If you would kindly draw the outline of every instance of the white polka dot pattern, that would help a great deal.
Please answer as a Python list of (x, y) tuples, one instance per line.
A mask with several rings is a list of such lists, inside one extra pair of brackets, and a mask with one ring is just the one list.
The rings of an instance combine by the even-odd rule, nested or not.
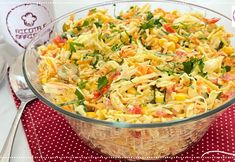
[[(52, 161), (59, 162), (73, 162), (77, 161), (88, 162), (104, 161), (106, 162), (121, 161), (119, 160), (115, 160), (112, 158), (107, 157), (94, 151), (87, 146), (83, 143), (72, 129), (65, 119), (52, 109), (47, 106), (39, 100), (36, 100), (28, 104), (27, 108), (24, 112), (22, 118), (22, 122), (31, 151), (35, 162), (48, 162)], [(164, 160), (168, 162), (175, 161), (181, 161), (181, 160), (190, 162), (199, 161), (223, 161), (227, 162), (235, 160), (235, 156), (226, 154), (212, 152), (205, 155), (204, 158), (201, 157), (205, 152), (218, 150), (223, 151), (230, 153), (235, 154), (235, 144), (234, 140), (235, 132), (235, 105), (226, 110), (221, 116), (216, 119), (215, 123), (211, 126), (209, 130), (199, 142), (186, 151), (178, 155), (178, 157), (171, 158)], [(14, 95), (14, 99), (17, 106), (19, 106), (19, 101)]]

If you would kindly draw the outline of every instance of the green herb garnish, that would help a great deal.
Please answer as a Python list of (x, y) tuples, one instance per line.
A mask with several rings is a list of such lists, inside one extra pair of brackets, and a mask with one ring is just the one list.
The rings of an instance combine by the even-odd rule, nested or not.
[(62, 37), (60, 38), (67, 39), (67, 34), (66, 33), (62, 33), (61, 36)]
[(98, 22), (94, 22), (94, 24), (95, 24), (97, 28), (101, 28), (102, 26), (102, 24), (99, 20)]
[(149, 20), (153, 18), (153, 16), (152, 12), (148, 11), (147, 14), (147, 20)]
[(78, 27), (74, 27), (79, 31), (83, 30), (82, 29), (82, 27), (80, 26), (76, 26)]
[(225, 73), (230, 71), (231, 69), (231, 67), (229, 66), (224, 66), (222, 69), (222, 73)]
[(194, 61), (189, 60), (191, 61), (183, 62), (184, 69), (184, 73), (185, 72), (188, 74), (190, 74), (193, 68), (194, 63), (192, 62)]
[(111, 29), (117, 26), (113, 23), (111, 21), (109, 24)]
[(204, 63), (202, 59), (201, 59), (194, 58), (186, 62), (183, 62), (184, 72), (187, 72), (185, 73), (190, 74), (195, 67), (198, 66), (199, 70), (200, 70), (199, 73), (199, 74), (203, 76), (207, 75), (208, 74), (203, 72), (204, 67)]
[(89, 25), (89, 21), (88, 20), (84, 20), (82, 27), (88, 26)]
[(81, 80), (81, 81), (78, 85), (78, 86), (80, 89), (84, 89), (88, 81), (85, 81)]
[(69, 43), (70, 51), (71, 53), (76, 52), (76, 50), (73, 42), (71, 42)]
[(92, 14), (97, 12), (97, 10), (98, 9), (94, 8), (90, 10), (90, 14), (91, 12)]
[(124, 19), (120, 16), (117, 16), (117, 19), (123, 20)]
[(77, 88), (75, 92), (75, 94), (79, 100), (84, 100), (84, 95), (83, 95), (81, 90), (78, 88)]
[(231, 70), (231, 66), (226, 66), (224, 67), (227, 73), (228, 72)]
[(97, 56), (94, 56), (94, 58), (91, 63), (91, 64), (93, 67), (94, 68), (95, 68), (100, 58), (99, 55), (95, 55)]
[(145, 30), (146, 29), (150, 29), (154, 27), (154, 26), (158, 26), (156, 27), (159, 28), (163, 25), (162, 24), (160, 21), (162, 21), (160, 20), (165, 21), (164, 19), (160, 17), (161, 18), (155, 19), (151, 19), (148, 21), (142, 24), (141, 24), (140, 28)]
[(102, 88), (106, 86), (109, 82), (109, 81), (106, 76), (103, 76), (99, 78), (98, 81), (98, 89), (100, 92)]
[(75, 46), (80, 47), (84, 47), (84, 45), (80, 43), (75, 42), (71, 42), (69, 43), (70, 51), (71, 53), (76, 52), (76, 50)]
[(116, 45), (112, 46), (111, 50), (114, 52), (118, 51), (119, 50), (120, 50), (122, 45), (114, 44)]

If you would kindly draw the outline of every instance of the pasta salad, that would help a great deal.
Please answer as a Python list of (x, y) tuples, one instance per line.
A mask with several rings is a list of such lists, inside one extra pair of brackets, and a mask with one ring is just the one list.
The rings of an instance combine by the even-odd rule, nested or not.
[(73, 15), (64, 23), (62, 32), (57, 35), (51, 42), (38, 48), (38, 52), (40, 56), (38, 76), (45, 93), (49, 95), (53, 102), (64, 109), (87, 117), (101, 120), (134, 123), (147, 123), (162, 122), (186, 118), (200, 114), (216, 108), (235, 96), (235, 50), (230, 44), (230, 39), (233, 35), (225, 31), (224, 27), (217, 25), (219, 18), (207, 18), (202, 14), (193, 12), (183, 13), (176, 10), (168, 12), (160, 8), (152, 10), (150, 5), (132, 6), (129, 10), (121, 12), (119, 16), (111, 16), (107, 10), (93, 8), (84, 18), (78, 19)]

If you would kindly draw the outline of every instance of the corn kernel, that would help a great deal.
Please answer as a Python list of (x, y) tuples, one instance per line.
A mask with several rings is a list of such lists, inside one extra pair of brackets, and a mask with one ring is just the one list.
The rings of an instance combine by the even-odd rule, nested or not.
[(164, 38), (160, 38), (162, 39), (159, 39), (159, 45), (162, 46), (163, 46), (165, 42), (166, 42), (168, 41)]
[(148, 107), (146, 106), (142, 106), (142, 111), (146, 113), (148, 109)]
[(175, 49), (175, 43), (171, 42), (169, 42), (168, 45), (167, 49), (170, 51), (174, 51)]
[(164, 96), (156, 96), (155, 98), (155, 102), (159, 103), (163, 103), (164, 101)]
[(192, 49), (188, 48), (184, 48), (184, 49), (186, 52), (191, 53), (192, 51)]
[(136, 90), (133, 86), (131, 89), (130, 87), (127, 91), (127, 93), (135, 95), (137, 91)]
[(93, 90), (97, 89), (97, 86), (94, 82), (92, 85), (91, 83), (90, 89)]
[(41, 80), (41, 84), (45, 84), (47, 81), (47, 79), (46, 78), (42, 78)]
[(169, 35), (168, 37), (170, 41), (175, 42), (173, 43), (177, 43), (179, 40), (179, 38), (177, 36), (173, 35)]
[(47, 50), (53, 50), (57, 47), (55, 45), (51, 44), (49, 44), (47, 48), (49, 49)]
[(96, 117), (96, 113), (94, 112), (87, 112), (86, 115), (87, 117), (94, 118)]
[(105, 114), (104, 116), (105, 112), (105, 108), (104, 110), (98, 110), (96, 111), (97, 117), (98, 119), (103, 120), (105, 119)]
[(233, 53), (234, 53), (234, 48), (232, 47), (223, 47), (222, 51), (229, 55)]
[(81, 56), (78, 52), (74, 52), (71, 57), (71, 59), (73, 59), (77, 60), (81, 59)]
[(175, 100), (180, 101), (182, 101), (186, 99), (187, 97), (187, 95), (183, 93), (177, 93), (175, 96)]
[(172, 13), (174, 15), (178, 15), (179, 14), (177, 10), (173, 10)]

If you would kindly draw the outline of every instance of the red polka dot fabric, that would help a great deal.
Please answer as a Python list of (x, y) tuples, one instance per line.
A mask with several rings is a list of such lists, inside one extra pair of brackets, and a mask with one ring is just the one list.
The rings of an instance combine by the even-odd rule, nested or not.
[[(96, 152), (85, 145), (72, 129), (65, 119), (52, 109), (37, 99), (28, 104), (26, 109), (23, 114), (22, 121), (26, 136), (35, 162), (73, 162), (77, 161), (88, 162), (111, 162), (126, 161), (123, 159), (115, 159), (112, 157), (108, 157)], [(219, 162), (217, 161), (231, 162), (235, 160), (235, 104), (229, 108), (220, 116), (201, 140), (196, 144), (184, 152), (175, 157), (161, 160), (165, 162), (173, 162), (180, 161), (189, 162), (212, 161)], [(20, 101), (14, 96), (15, 104), (19, 106)]]

